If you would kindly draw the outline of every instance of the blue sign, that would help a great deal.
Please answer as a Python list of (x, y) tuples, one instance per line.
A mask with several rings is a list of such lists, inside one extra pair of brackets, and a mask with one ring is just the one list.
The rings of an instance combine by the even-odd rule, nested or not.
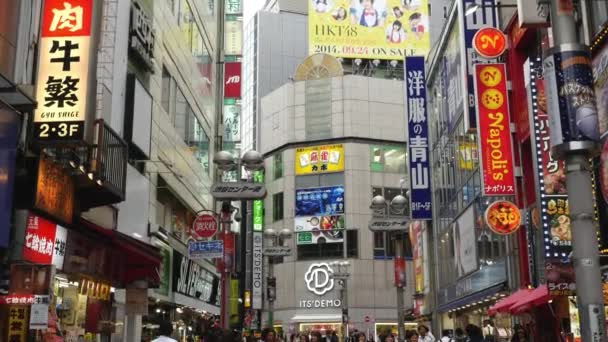
[(429, 151), (426, 92), (425, 59), (423, 56), (405, 57), (405, 77), (406, 103), (408, 127), (408, 141), (409, 157), (410, 179), (410, 195), (411, 217), (416, 220), (432, 220), (432, 198)]
[(295, 216), (318, 216), (344, 214), (344, 186), (332, 186), (334, 187), (329, 187), (302, 189), (296, 190), (295, 209), (296, 211)]
[(188, 257), (191, 259), (205, 259), (222, 258), (224, 251), (224, 245), (222, 240), (213, 240), (209, 241), (189, 241), (188, 246)]
[[(497, 8), (496, 0), (461, 0), (459, 14), (462, 19), (464, 30), (464, 47), (466, 52), (465, 59), (466, 63), (465, 70), (466, 74), (468, 117), (464, 118), (469, 120), (464, 122), (468, 123), (465, 129), (477, 128), (475, 92), (474, 87), (474, 64), (482, 63), (485, 61), (478, 56), (474, 50), (473, 45), (473, 38), (479, 29), (485, 27), (498, 27)], [(475, 5), (479, 5), (478, 9), (466, 15), (466, 11)]]
[(3, 117), (0, 121), (0, 247), (5, 248), (9, 246), (10, 232), (10, 221), (12, 212), (15, 165), (16, 159), (16, 151), (19, 135), (21, 123), (19, 114), (12, 110), (0, 107), (0, 117)]

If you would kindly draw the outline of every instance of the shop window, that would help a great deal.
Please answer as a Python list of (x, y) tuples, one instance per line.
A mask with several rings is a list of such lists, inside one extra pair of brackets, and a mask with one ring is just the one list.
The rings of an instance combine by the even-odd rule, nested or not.
[(406, 152), (405, 147), (386, 145), (373, 145), (370, 147), (371, 151), (371, 163), (370, 168), (372, 172), (378, 172), (395, 173), (406, 174)]
[(273, 158), (273, 175), (275, 180), (279, 179), (283, 177), (283, 151), (276, 153)]
[(283, 193), (281, 192), (282, 193), (273, 194), (273, 221), (278, 221), (283, 219), (284, 218), (283, 207)]

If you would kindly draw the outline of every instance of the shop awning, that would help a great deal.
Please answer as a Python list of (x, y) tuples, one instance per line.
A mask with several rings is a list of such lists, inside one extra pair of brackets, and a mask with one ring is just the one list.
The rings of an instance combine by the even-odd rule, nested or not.
[(532, 292), (532, 289), (524, 288), (526, 289), (521, 289), (510, 295), (500, 300), (488, 310), (488, 315), (493, 315), (499, 312), (509, 312), (510, 308), (521, 299)]
[(445, 304), (439, 306), (438, 309), (439, 312), (445, 312), (457, 309), (463, 306), (469, 305), (478, 301), (484, 300), (497, 294), (504, 289), (504, 285), (505, 284), (501, 283), (493, 286), (483, 290), (470, 295)]
[(342, 322), (342, 314), (303, 314), (301, 315), (296, 315), (291, 318), (291, 322), (311, 322), (316, 323), (316, 322), (320, 323), (331, 322)]
[(532, 291), (510, 307), (510, 312), (513, 314), (520, 314), (529, 310), (535, 307), (545, 304), (551, 300), (551, 296), (548, 289), (547, 284), (540, 286)]
[(102, 234), (109, 238), (111, 242), (112, 253), (116, 258), (116, 262), (120, 263), (122, 267), (120, 274), (122, 279), (118, 279), (123, 285), (127, 285), (136, 281), (146, 281), (150, 288), (156, 287), (160, 282), (160, 276), (159, 272), (162, 259), (159, 248), (146, 243), (115, 230), (104, 228), (85, 220), (80, 220), (84, 225), (98, 233)]

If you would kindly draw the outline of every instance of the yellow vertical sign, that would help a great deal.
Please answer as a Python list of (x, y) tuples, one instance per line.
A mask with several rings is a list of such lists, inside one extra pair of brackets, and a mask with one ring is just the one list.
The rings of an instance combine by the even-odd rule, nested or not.
[(15, 305), (9, 307), (8, 334), (8, 341), (15, 342), (26, 342), (27, 338), (28, 326), (28, 314), (29, 306), (21, 305)]

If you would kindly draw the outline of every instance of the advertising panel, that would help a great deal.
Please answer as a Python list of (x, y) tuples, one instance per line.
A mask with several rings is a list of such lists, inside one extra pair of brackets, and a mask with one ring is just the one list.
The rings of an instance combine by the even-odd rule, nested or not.
[(236, 16), (234, 17), (227, 17), (224, 26), (224, 39), (225, 55), (242, 55), (243, 37), (243, 20), (237, 20)]
[(474, 170), (479, 160), (478, 144), (472, 141), (467, 137), (461, 137), (458, 141), (458, 146), (459, 168), (462, 170)]
[(550, 123), (551, 144), (553, 148), (565, 143), (579, 141), (600, 141), (600, 132), (592, 70), (589, 52), (573, 50), (569, 51), (561, 51), (553, 49), (551, 53), (545, 59), (543, 65), (547, 106), (548, 113), (551, 118)]
[(17, 146), (21, 124), (20, 115), (16, 111), (0, 108), (0, 116), (2, 119), (0, 122), (0, 157), (0, 208), (4, 208), (0, 212), (0, 228), (0, 248), (6, 248), (9, 246), (11, 228), (9, 230), (13, 204), (13, 194)]
[(529, 63), (526, 70), (529, 107), (531, 126), (536, 128), (530, 132), (535, 142), (532, 146), (538, 158), (533, 158), (535, 167), (538, 173), (535, 177), (541, 213), (538, 218), (543, 229), (545, 257), (545, 275), (551, 295), (574, 295), (575, 287), (572, 265), (569, 256), (572, 250), (571, 246), (572, 236), (568, 205), (568, 198), (566, 186), (565, 164), (563, 160), (555, 160), (551, 153), (550, 134), (550, 119), (547, 113), (547, 100), (541, 65)]
[(475, 84), (479, 133), (479, 142), (481, 154), (481, 161), (483, 193), (486, 196), (504, 196), (515, 195), (515, 183), (513, 159), (508, 102), (507, 81), (506, 69), (504, 64), (476, 64), (475, 69)]
[(304, 175), (334, 172), (344, 172), (344, 148), (342, 144), (336, 144), (334, 145), (328, 145), (298, 148), (297, 147), (295, 154), (295, 169), (296, 175)]
[(408, 137), (410, 180), (410, 200), (411, 218), (417, 220), (432, 220), (432, 193), (430, 179), (430, 171), (429, 134), (427, 116), (426, 87), (425, 64), (424, 57), (418, 56), (405, 58), (405, 73), (406, 103), (408, 127)]
[(344, 215), (344, 186), (333, 186), (331, 187), (325, 187), (305, 189), (297, 189), (295, 197), (295, 217), (306, 216)]
[(173, 255), (173, 278), (172, 285), (173, 291), (184, 295), (190, 297), (212, 304), (216, 304), (217, 289), (213, 289), (213, 284), (218, 282), (214, 279), (217, 278), (213, 273), (174, 250)]
[(301, 232), (297, 233), (297, 245), (307, 245), (323, 243), (340, 243), (344, 241), (344, 230), (337, 230), (331, 231), (327, 231), (323, 231)]
[(338, 57), (395, 60), (401, 60), (407, 55), (427, 55), (430, 45), (429, 20), (429, 0), (381, 0), (371, 1), (349, 0), (307, 0), (309, 4), (309, 54), (324, 53)]
[(67, 236), (67, 230), (64, 228), (48, 220), (30, 213), (27, 220), (25, 239), (23, 247), (23, 259), (38, 264), (48, 265), (50, 264), (54, 265), (59, 269), (63, 269), (63, 264), (66, 250)]
[[(478, 63), (482, 62), (481, 58), (476, 53), (473, 47), (474, 38), (479, 29), (486, 27), (498, 27), (497, 7), (496, 0), (459, 0), (459, 14), (460, 20), (463, 24), (461, 33), (462, 37), (461, 44), (461, 49), (467, 52), (461, 56), (462, 60), (461, 62), (466, 78), (459, 79), (462, 83), (462, 87), (466, 90), (465, 100), (467, 108), (465, 118), (464, 116), (465, 129), (474, 129), (478, 128), (476, 118), (476, 100), (474, 85), (474, 81), (476, 73), (473, 66)], [(479, 5), (478, 9), (471, 13), (465, 14), (465, 10), (475, 5)]]
[(241, 98), (241, 62), (225, 62), (224, 83), (224, 98)]
[(224, 105), (224, 111), (223, 115), (224, 119), (224, 130), (223, 141), (228, 142), (236, 142), (240, 141), (241, 137), (240, 130), (240, 117), (241, 109), (240, 105)]
[[(264, 216), (264, 200), (253, 200), (253, 232), (263, 232)], [(261, 171), (254, 171), (254, 183), (264, 183), (264, 173)]]
[(331, 215), (327, 216), (313, 216), (295, 217), (295, 232), (307, 232), (326, 231), (339, 230), (346, 229), (345, 224), (345, 220), (344, 215)]
[(93, 9), (92, 0), (81, 0), (74, 6), (65, 0), (49, 0), (44, 2), (38, 65), (36, 100), (39, 104), (34, 117), (34, 139), (42, 143), (74, 141), (81, 141), (84, 137), (87, 101), (89, 60), (92, 13)]
[(10, 305), (8, 311), (9, 309), (8, 328), (8, 340), (12, 342), (27, 342), (28, 332), (29, 311), (27, 305)]
[(263, 232), (253, 232), (253, 251), (252, 274), (251, 308), (255, 310), (259, 310), (262, 309), (263, 297), (262, 299), (263, 289), (263, 262), (264, 264), (263, 255)]
[(477, 241), (475, 233), (475, 205), (471, 205), (458, 219), (453, 226), (454, 246), (455, 256), (455, 265), (458, 273), (458, 277), (464, 276), (476, 270), (478, 266), (477, 257)]

